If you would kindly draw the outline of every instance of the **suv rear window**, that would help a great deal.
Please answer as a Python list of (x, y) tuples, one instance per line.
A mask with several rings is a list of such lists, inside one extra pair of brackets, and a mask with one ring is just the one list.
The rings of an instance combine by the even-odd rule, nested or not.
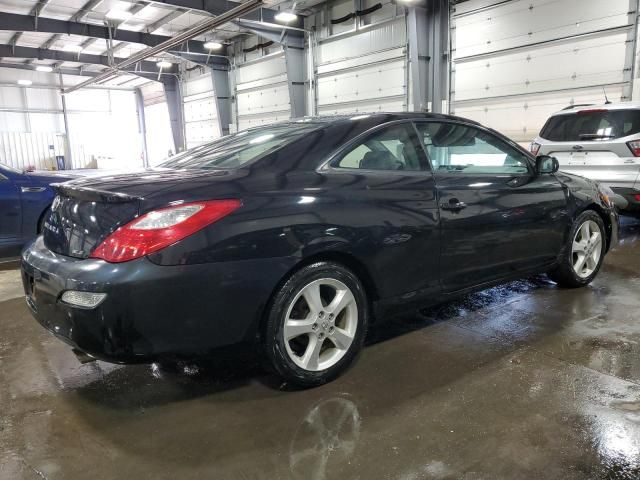
[(640, 110), (604, 110), (594, 109), (580, 111), (568, 114), (561, 114), (551, 117), (542, 129), (540, 136), (546, 140), (555, 141), (597, 141), (614, 139), (640, 133)]

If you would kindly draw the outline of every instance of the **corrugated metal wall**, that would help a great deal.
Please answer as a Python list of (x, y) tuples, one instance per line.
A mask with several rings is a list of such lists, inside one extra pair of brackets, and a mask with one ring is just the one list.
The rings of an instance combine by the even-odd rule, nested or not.
[(550, 114), (574, 103), (603, 103), (603, 87), (611, 101), (631, 100), (635, 26), (635, 0), (520, 0), (504, 1), (470, 0), (456, 5), (452, 20), (453, 61), (453, 113), (482, 122), (524, 143), (535, 137)]

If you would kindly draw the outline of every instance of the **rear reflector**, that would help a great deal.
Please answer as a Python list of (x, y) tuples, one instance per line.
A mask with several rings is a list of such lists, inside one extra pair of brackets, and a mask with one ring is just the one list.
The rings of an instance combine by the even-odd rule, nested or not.
[(640, 194), (635, 194), (634, 197), (636, 201), (640, 202)]
[(626, 143), (630, 149), (632, 153), (635, 157), (640, 157), (640, 140), (636, 140), (632, 141)]
[(156, 252), (189, 236), (229, 214), (241, 206), (240, 200), (234, 199), (225, 199), (181, 204), (149, 212), (119, 228), (109, 236), (91, 253), (90, 257), (101, 259), (113, 263), (126, 262)]
[(83, 308), (89, 308), (89, 309), (97, 307), (107, 296), (105, 293), (98, 293), (79, 291), (69, 290), (64, 292), (61, 298), (62, 302), (75, 306)]
[(535, 142), (532, 142), (529, 147), (530, 152), (535, 156), (537, 156), (540, 149), (541, 145)]

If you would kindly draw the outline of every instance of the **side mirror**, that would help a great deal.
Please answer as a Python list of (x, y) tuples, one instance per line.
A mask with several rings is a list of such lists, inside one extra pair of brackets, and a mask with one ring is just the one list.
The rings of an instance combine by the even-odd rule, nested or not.
[(536, 170), (538, 174), (551, 174), (557, 172), (559, 169), (559, 164), (558, 159), (554, 157), (546, 155), (541, 155), (536, 158)]

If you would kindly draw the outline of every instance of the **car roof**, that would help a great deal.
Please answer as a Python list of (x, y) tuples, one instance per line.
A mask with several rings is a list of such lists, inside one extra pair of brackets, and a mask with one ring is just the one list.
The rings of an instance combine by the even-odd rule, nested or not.
[[(416, 112), (375, 112), (371, 113), (361, 112), (349, 114), (323, 115), (302, 117), (298, 119), (288, 120), (273, 123), (267, 126), (306, 123), (327, 125), (345, 123), (357, 120), (366, 120), (372, 123), (385, 123), (400, 120), (427, 120), (431, 119), (452, 120), (479, 125), (481, 123), (468, 119), (452, 115), (436, 113)], [(256, 126), (248, 130), (263, 128), (265, 126)]]
[(594, 104), (577, 105), (575, 106), (569, 106), (559, 112), (555, 112), (552, 116), (561, 115), (568, 115), (583, 111), (594, 110), (621, 110), (640, 109), (640, 103), (636, 102), (618, 102), (614, 103)]

